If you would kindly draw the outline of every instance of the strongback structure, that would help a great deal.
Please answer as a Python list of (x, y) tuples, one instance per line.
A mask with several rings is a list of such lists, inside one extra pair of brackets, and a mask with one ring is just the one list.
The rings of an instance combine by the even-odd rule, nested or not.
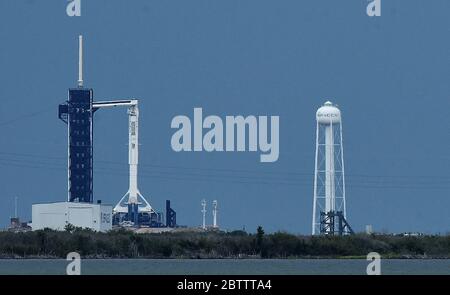
[(342, 134), (342, 122), (341, 113), (339, 109), (328, 100), (323, 106), (319, 108), (316, 114), (316, 139), (315, 162), (314, 185), (313, 214), (312, 223), (312, 234), (339, 235), (354, 233), (347, 221), (346, 210), (344, 162)]

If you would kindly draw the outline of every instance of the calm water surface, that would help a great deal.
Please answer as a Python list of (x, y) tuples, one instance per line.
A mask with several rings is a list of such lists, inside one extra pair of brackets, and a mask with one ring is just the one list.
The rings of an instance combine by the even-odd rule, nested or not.
[[(156, 259), (124, 259), (120, 260), (104, 259), (87, 259), (81, 261), (81, 268), (82, 274), (90, 275), (97, 274), (113, 275), (118, 274), (141, 274), (162, 275), (166, 274), (191, 275), (214, 274), (303, 274), (365, 274), (368, 261), (358, 259), (350, 260), (328, 259), (276, 260), (186, 260), (176, 259), (172, 260)], [(382, 260), (382, 274), (450, 274), (450, 260)], [(56, 259), (16, 260), (0, 260), (0, 274), (65, 274), (66, 267), (68, 262), (64, 260)]]

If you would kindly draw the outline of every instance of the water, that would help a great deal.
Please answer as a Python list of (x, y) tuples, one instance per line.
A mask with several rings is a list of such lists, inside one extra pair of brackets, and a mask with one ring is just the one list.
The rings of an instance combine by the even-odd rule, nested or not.
[[(209, 274), (226, 275), (267, 274), (271, 275), (280, 274), (292, 275), (301, 274), (313, 275), (338, 274), (351, 274), (357, 275), (366, 274), (367, 261), (359, 259), (332, 259), (264, 260), (237, 260), (233, 259), (215, 260), (185, 260), (175, 259), (171, 260), (157, 259), (124, 259), (120, 260), (106, 259), (87, 259), (81, 261), (81, 272), (86, 275), (101, 274), (107, 275), (130, 274), (169, 275), (202, 275)], [(67, 261), (60, 259), (40, 259), (20, 260), (6, 259), (0, 261), (0, 274), (4, 275), (9, 274), (37, 274), (41, 275), (48, 274), (65, 274)], [(381, 260), (382, 274), (392, 274), (396, 275), (407, 274), (450, 274), (450, 260)]]

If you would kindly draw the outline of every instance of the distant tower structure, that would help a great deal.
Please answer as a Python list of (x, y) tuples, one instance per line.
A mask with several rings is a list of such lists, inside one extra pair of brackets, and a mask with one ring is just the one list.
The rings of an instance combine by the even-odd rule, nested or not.
[(14, 217), (17, 218), (18, 218), (18, 198), (16, 195), (15, 200), (15, 210)]
[(337, 106), (327, 100), (323, 106), (319, 108), (316, 114), (316, 139), (315, 162), (314, 185), (313, 216), (312, 221), (312, 234), (334, 235), (336, 234), (340, 235), (354, 233), (347, 221), (346, 210), (344, 162), (342, 132), (342, 122), (341, 113)]
[(206, 201), (204, 198), (201, 202), (202, 210), (203, 211), (201, 211), (203, 215), (201, 216), (203, 216), (202, 223), (202, 229), (206, 230)]
[(217, 200), (214, 200), (213, 203), (213, 208), (212, 212), (213, 216), (213, 228), (218, 228), (217, 221), (217, 215), (218, 209), (217, 211), (218, 204)]
[(171, 204), (170, 200), (166, 200), (166, 227), (173, 228), (175, 228), (177, 224), (176, 223), (176, 211), (171, 208)]
[(94, 111), (93, 106), (93, 90), (83, 86), (83, 38), (79, 35), (79, 68), (78, 87), (69, 89), (66, 103), (59, 105), (59, 118), (67, 124), (68, 132), (68, 202), (78, 202), (93, 203), (93, 115)]

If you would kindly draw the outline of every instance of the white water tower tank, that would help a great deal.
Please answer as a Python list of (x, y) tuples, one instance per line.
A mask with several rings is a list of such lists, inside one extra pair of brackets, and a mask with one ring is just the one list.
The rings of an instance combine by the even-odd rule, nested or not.
[(316, 115), (317, 122), (320, 124), (336, 124), (341, 122), (341, 114), (340, 110), (329, 101), (328, 101), (324, 103), (324, 105), (317, 110)]

